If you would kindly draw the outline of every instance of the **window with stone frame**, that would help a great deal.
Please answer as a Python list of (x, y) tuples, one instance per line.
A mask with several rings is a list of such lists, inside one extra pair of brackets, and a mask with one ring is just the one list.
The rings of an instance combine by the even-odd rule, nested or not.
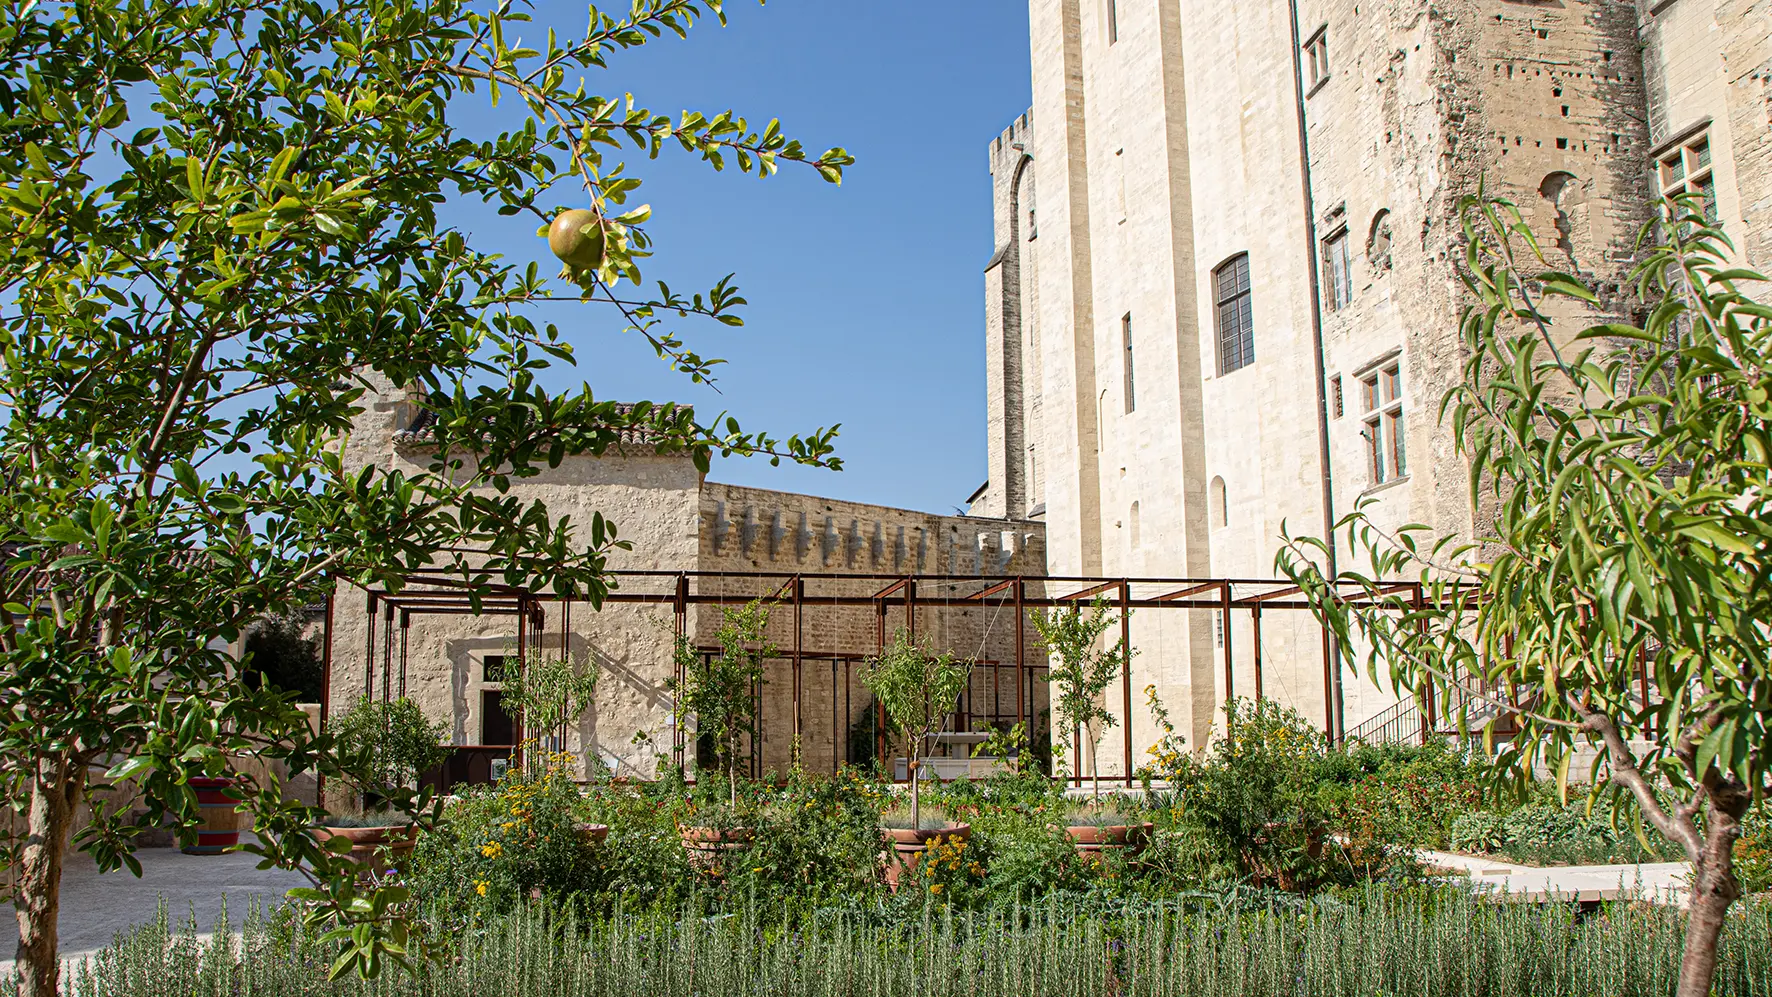
[(1352, 292), (1351, 255), (1347, 228), (1342, 227), (1324, 241), (1324, 256), (1327, 275), (1328, 302), (1331, 310), (1339, 311), (1351, 304)]
[(1689, 195), (1697, 197), (1706, 220), (1714, 223), (1718, 217), (1717, 199), (1711, 147), (1708, 130), (1702, 130), (1680, 142), (1657, 158), (1656, 167), (1657, 187), (1663, 197), (1674, 198)]
[(1245, 253), (1231, 258), (1215, 270), (1213, 276), (1218, 342), (1218, 374), (1224, 375), (1251, 364), (1255, 356), (1253, 336), (1252, 304), (1249, 256)]
[(1327, 46), (1327, 25), (1319, 29), (1304, 45), (1304, 57), (1306, 65), (1306, 85), (1312, 93), (1329, 81), (1330, 70)]
[(1363, 418), (1361, 433), (1366, 445), (1370, 483), (1375, 486), (1407, 477), (1406, 427), (1399, 360), (1394, 360), (1360, 377)]

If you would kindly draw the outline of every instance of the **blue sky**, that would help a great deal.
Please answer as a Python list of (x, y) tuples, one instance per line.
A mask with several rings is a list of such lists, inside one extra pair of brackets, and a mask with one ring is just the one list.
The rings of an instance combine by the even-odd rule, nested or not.
[[(636, 200), (652, 204), (657, 254), (645, 272), (681, 291), (704, 289), (730, 271), (750, 303), (743, 329), (693, 322), (680, 326), (698, 352), (727, 359), (715, 396), (670, 371), (602, 307), (555, 303), (537, 314), (578, 333), (580, 364), (570, 382), (587, 378), (601, 397), (693, 401), (704, 416), (728, 409), (746, 427), (786, 435), (840, 422), (841, 473), (748, 460), (717, 462), (711, 477), (721, 481), (941, 512), (960, 506), (985, 477), (982, 267), (993, 251), (986, 146), (1030, 102), (1026, 8), (1020, 0), (773, 0), (766, 6), (728, 0), (729, 28), (707, 21), (685, 41), (668, 38), (613, 58), (609, 72), (587, 76), (588, 87), (608, 95), (629, 92), (654, 111), (734, 109), (760, 126), (773, 116), (812, 151), (843, 145), (858, 159), (840, 188), (822, 182), (808, 169), (788, 169), (765, 182), (730, 170), (719, 174), (685, 154), (628, 160), (630, 172), (647, 180)], [(473, 213), (457, 222), (516, 259), (537, 258), (554, 265), (531, 221)], [(584, 31), (583, 5), (544, 1), (536, 10), (535, 41), (552, 25), (564, 39)], [(506, 106), (473, 114), (491, 126), (515, 127)]]

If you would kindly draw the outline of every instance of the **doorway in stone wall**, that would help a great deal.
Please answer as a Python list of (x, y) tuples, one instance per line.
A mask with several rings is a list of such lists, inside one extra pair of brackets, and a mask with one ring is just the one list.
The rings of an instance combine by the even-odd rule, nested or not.
[(515, 725), (513, 719), (505, 710), (502, 704), (502, 690), (483, 690), (481, 694), (480, 712), (481, 724), (480, 745), (511, 745), (515, 743)]

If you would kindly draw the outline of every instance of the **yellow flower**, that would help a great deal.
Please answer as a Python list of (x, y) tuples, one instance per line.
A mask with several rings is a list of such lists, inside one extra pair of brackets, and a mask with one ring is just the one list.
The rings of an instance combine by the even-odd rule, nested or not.
[(478, 880), (475, 884), (476, 893), (481, 896), (485, 896), (488, 890), (489, 882), (484, 880)]
[(939, 894), (943, 888), (942, 884), (938, 883), (931, 885), (930, 889), (932, 894)]
[(502, 846), (498, 841), (489, 842), (482, 846), (480, 850), (483, 857), (490, 859), (497, 859), (503, 852)]

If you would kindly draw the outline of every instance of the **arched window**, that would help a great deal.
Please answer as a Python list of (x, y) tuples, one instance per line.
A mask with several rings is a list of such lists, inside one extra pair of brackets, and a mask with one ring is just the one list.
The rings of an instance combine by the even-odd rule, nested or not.
[(1231, 258), (1214, 271), (1214, 288), (1219, 350), (1219, 374), (1228, 374), (1253, 362), (1254, 354), (1250, 269), (1248, 254), (1244, 253)]
[(1131, 505), (1129, 514), (1130, 542), (1131, 548), (1135, 551), (1139, 548), (1141, 541), (1140, 502), (1134, 501)]
[(1225, 480), (1220, 476), (1215, 476), (1210, 483), (1209, 490), (1209, 517), (1212, 528), (1221, 528), (1228, 525), (1228, 511)]

